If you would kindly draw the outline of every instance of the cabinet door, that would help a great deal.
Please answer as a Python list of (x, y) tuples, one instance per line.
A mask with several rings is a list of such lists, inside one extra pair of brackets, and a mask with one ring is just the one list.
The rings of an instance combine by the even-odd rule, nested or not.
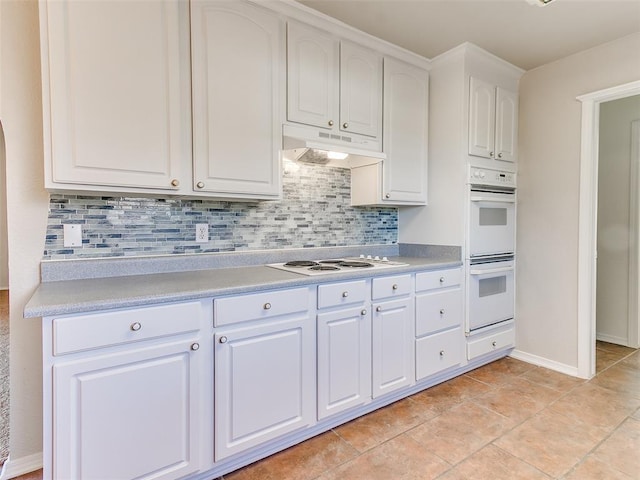
[(312, 326), (312, 320), (307, 316), (300, 316), (284, 321), (275, 321), (250, 328), (241, 328), (219, 332), (215, 336), (215, 457), (216, 461), (313, 423), (315, 416), (315, 337)]
[(516, 162), (517, 154), (518, 110), (518, 94), (498, 87), (496, 90), (496, 115), (495, 138), (496, 159), (509, 162)]
[(180, 1), (146, 2), (78, 1), (41, 2), (41, 24), (43, 39), (43, 93), (45, 128), (47, 188), (68, 188), (64, 184), (103, 186), (105, 190), (116, 190), (120, 187), (134, 187), (177, 190), (184, 176), (189, 174), (180, 167), (191, 162), (191, 145), (188, 5)]
[(318, 419), (323, 419), (331, 415), (368, 402), (371, 397), (371, 314), (364, 306), (328, 313), (319, 314), (317, 318), (318, 340)]
[(199, 410), (201, 391), (197, 382), (198, 352), (193, 350), (194, 341), (178, 341), (151, 348), (144, 348), (119, 354), (106, 354), (57, 364), (53, 367), (54, 389), (53, 397), (54, 441), (53, 478), (68, 479), (176, 479), (195, 472), (199, 469), (198, 431), (200, 427)]
[(453, 329), (428, 336), (416, 340), (416, 379), (420, 380), (458, 365), (462, 362), (464, 337), (460, 328)]
[(387, 393), (413, 384), (415, 377), (415, 338), (413, 301), (410, 298), (374, 304), (372, 327), (372, 359), (373, 399)]
[(191, 1), (192, 39), (194, 168), (193, 190), (241, 198), (276, 198), (280, 191), (279, 153), (281, 141), (280, 105), (284, 82), (284, 65), (285, 37), (284, 22), (276, 15), (260, 7), (240, 1), (205, 1)]
[(316, 29), (293, 22), (288, 22), (287, 49), (287, 117), (289, 121), (301, 123), (331, 129), (338, 120), (337, 114), (339, 79), (339, 42), (329, 34)]
[(472, 155), (488, 158), (493, 158), (495, 150), (495, 135), (496, 97), (495, 86), (477, 79), (471, 76), (470, 81), (469, 127), (469, 138), (468, 153)]
[(428, 96), (428, 72), (419, 68), (391, 58), (384, 58), (384, 114), (383, 149), (388, 158), (383, 163), (383, 194), (382, 203), (403, 204), (425, 204), (427, 200)]
[(382, 132), (382, 71), (383, 61), (381, 55), (369, 49), (342, 40), (340, 47), (340, 129), (344, 131), (379, 138)]

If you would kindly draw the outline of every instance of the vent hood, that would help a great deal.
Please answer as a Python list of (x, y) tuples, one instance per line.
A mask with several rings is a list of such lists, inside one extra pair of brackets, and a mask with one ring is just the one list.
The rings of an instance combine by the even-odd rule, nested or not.
[(351, 168), (379, 163), (387, 157), (383, 152), (369, 150), (374, 149), (380, 150), (380, 142), (369, 138), (336, 132), (330, 132), (318, 128), (302, 126), (283, 125), (283, 156), (287, 159), (300, 162), (344, 168)]

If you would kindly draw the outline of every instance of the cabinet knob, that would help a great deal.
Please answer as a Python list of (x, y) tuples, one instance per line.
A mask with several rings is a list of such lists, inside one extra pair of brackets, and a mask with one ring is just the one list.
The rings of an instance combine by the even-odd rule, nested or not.
[(382, 307), (378, 306), (377, 308), (376, 306), (376, 311), (379, 312), (381, 312), (382, 311)]
[(174, 187), (178, 187), (180, 184), (179, 180), (177, 179), (172, 179), (171, 184)]
[(346, 122), (344, 123), (343, 124), (343, 128), (346, 128), (344, 129), (348, 128), (348, 123)]
[(223, 344), (226, 343), (227, 343), (228, 339), (226, 336), (221, 336), (219, 339), (219, 343)]
[(498, 156), (498, 158), (502, 158), (503, 154), (501, 153), (499, 153)]
[(205, 186), (203, 182), (197, 182), (196, 187), (199, 189), (205, 188), (203, 187)]
[(196, 342), (192, 344), (190, 348), (193, 351), (195, 351), (199, 350), (200, 346), (199, 343)]
[(365, 309), (364, 308), (361, 312), (362, 317), (363, 316), (367, 314), (367, 310)]
[(495, 348), (497, 345), (497, 341), (493, 341), (492, 344), (493, 347)]
[(494, 153), (492, 150), (490, 153), (489, 151), (489, 156), (492, 157), (494, 157)]
[(271, 304), (267, 302), (268, 303), (265, 303), (263, 307), (265, 309), (263, 310), (267, 310), (271, 309), (272, 305)]
[(136, 322), (132, 324), (131, 323), (130, 329), (133, 331), (138, 331), (140, 330), (142, 326), (141, 323), (137, 322)]
[(397, 284), (393, 284), (392, 286), (392, 290), (398, 290), (398, 286)]
[(439, 310), (440, 315), (444, 315), (445, 311), (445, 309), (440, 309), (440, 312)]
[(439, 281), (440, 283), (444, 283), (445, 281), (445, 277), (440, 277)]
[(329, 120), (328, 123), (328, 125), (332, 127), (334, 124), (333, 120)]
[(390, 198), (390, 194), (388, 192), (386, 195), (385, 193), (385, 198), (388, 199)]
[(342, 294), (343, 299), (344, 298), (347, 298), (349, 296), (349, 292), (348, 291), (344, 291)]
[(439, 353), (440, 357), (444, 357), (445, 353), (444, 349), (443, 351), (442, 349)]

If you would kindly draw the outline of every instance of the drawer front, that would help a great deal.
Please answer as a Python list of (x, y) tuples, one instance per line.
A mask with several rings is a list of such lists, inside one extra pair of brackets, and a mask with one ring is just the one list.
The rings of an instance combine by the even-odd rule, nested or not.
[(416, 276), (416, 292), (417, 292), (439, 288), (450, 287), (460, 285), (462, 277), (462, 268), (454, 268), (452, 269), (440, 270), (417, 273)]
[(459, 365), (462, 361), (464, 339), (461, 328), (454, 328), (456, 329), (446, 331), (425, 337), (416, 340), (416, 380), (420, 380), (452, 367)]
[(420, 294), (416, 296), (416, 336), (420, 336), (461, 325), (462, 321), (463, 300), (461, 289), (455, 289), (440, 292), (436, 291), (426, 294)]
[(515, 346), (515, 328), (512, 326), (506, 330), (503, 330), (487, 335), (477, 339), (468, 339), (467, 346), (467, 358), (470, 360), (492, 352)]
[(201, 302), (189, 302), (123, 310), (95, 313), (70, 317), (54, 318), (53, 323), (53, 355), (60, 355), (90, 349), (110, 346), (199, 330), (205, 310)]
[(369, 296), (368, 282), (365, 280), (344, 282), (318, 286), (318, 308), (325, 308), (343, 305), (350, 305), (367, 301)]
[(214, 299), (214, 326), (220, 326), (249, 321), (272, 318), (271, 317), (309, 311), (310, 291), (307, 287), (286, 290), (272, 291)]
[(388, 277), (376, 278), (373, 279), (372, 295), (372, 300), (397, 297), (408, 295), (411, 293), (412, 289), (411, 275), (400, 275)]

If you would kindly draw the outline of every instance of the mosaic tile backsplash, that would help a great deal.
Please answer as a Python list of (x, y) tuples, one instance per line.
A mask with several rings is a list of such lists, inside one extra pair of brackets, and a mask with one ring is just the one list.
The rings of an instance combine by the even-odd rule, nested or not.
[[(202, 199), (164, 199), (121, 197), (104, 197), (52, 194), (51, 198), (44, 256), (45, 260), (197, 253), (293, 248), (386, 244), (397, 243), (397, 208), (350, 207), (350, 170), (296, 163), (285, 160), (283, 179), (283, 201), (252, 204)], [(83, 247), (64, 248), (63, 243), (63, 224), (83, 224)], [(209, 224), (209, 242), (195, 243), (195, 224), (204, 223)]]

